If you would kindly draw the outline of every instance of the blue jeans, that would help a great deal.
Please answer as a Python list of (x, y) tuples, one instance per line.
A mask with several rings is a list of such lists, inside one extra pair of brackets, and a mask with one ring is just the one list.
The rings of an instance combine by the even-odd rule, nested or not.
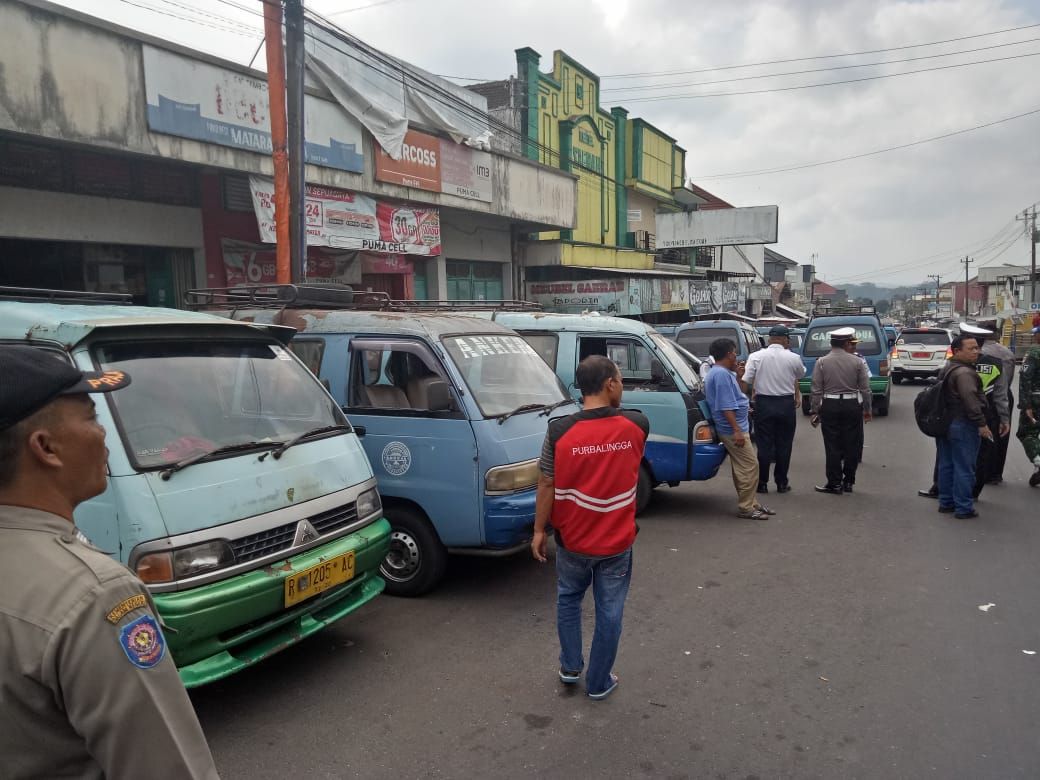
[(556, 561), (558, 579), (557, 624), (561, 648), (560, 665), (566, 671), (581, 671), (585, 666), (582, 651), (582, 628), (581, 611), (583, 596), (591, 583), (593, 589), (595, 608), (595, 629), (586, 676), (586, 689), (591, 694), (601, 693), (611, 686), (610, 673), (615, 660), (622, 629), (623, 610), (631, 579), (632, 549), (614, 556), (596, 559), (574, 553), (558, 547)]
[(938, 486), (940, 507), (953, 507), (956, 513), (961, 514), (971, 513), (974, 509), (973, 496), (976, 463), (981, 441), (978, 427), (972, 422), (964, 418), (958, 418), (952, 422), (946, 435), (936, 438), (938, 453)]

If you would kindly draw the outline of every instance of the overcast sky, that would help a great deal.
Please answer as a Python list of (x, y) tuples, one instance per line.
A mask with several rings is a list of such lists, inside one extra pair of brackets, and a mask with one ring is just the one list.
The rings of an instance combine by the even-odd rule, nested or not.
[[(475, 0), (306, 0), (306, 5), (375, 46), (435, 73), (491, 80), (516, 75), (514, 49), (528, 45), (541, 53), (545, 71), (558, 47), (602, 77), (604, 107), (622, 105), (673, 136), (688, 150), (687, 173), (694, 181), (738, 206), (779, 204), (779, 251), (803, 263), (815, 252), (820, 276), (832, 282), (917, 283), (933, 272), (963, 279), (958, 257), (971, 252), (979, 263), (1029, 263), (1029, 248), (1015, 214), (1040, 199), (1040, 113), (954, 137), (872, 157), (789, 172), (729, 178), (711, 176), (814, 163), (910, 143), (1040, 109), (1039, 57), (1019, 57), (1040, 52), (1040, 0), (743, 0), (738, 3), (698, 0), (539, 0), (493, 3)], [(234, 5), (260, 10), (260, 0), (60, 0), (62, 4), (243, 63), (249, 61), (260, 41), (261, 18)], [(942, 44), (870, 54), (677, 75), (616, 78), (617, 74), (693, 70), (908, 46), (1028, 26), (1036, 27)], [(1014, 56), (1003, 61), (848, 84), (762, 94), (675, 99), (676, 94), (739, 92), (811, 84)], [(917, 61), (703, 85), (725, 79), (920, 57)], [(663, 100), (638, 102), (649, 96), (666, 96)]]

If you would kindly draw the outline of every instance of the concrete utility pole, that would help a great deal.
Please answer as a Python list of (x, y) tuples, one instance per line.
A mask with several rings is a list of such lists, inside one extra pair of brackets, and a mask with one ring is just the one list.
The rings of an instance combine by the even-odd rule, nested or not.
[(936, 285), (936, 294), (935, 298), (936, 306), (936, 318), (938, 319), (940, 315), (940, 301), (941, 275), (936, 274), (934, 275), (929, 275), (929, 278), (934, 280)]
[(306, 244), (305, 195), (304, 81), (305, 65), (304, 40), (304, 13), (303, 0), (285, 0), (286, 59), (287, 144), (289, 155), (289, 228), (291, 271), (290, 275), (293, 283), (300, 283), (306, 281), (307, 248)]
[(291, 282), (291, 266), (289, 220), (289, 181), (285, 89), (285, 55), (282, 38), (282, 15), (281, 0), (263, 0), (265, 41), (268, 79), (269, 108), (274, 174), (274, 202), (276, 237), (276, 280), (280, 285)]
[(970, 259), (966, 256), (961, 262), (965, 268), (964, 308), (964, 316), (966, 320), (969, 315), (969, 296), (968, 292), (969, 278), (969, 266), (975, 262), (974, 259)]
[(1037, 214), (1036, 206), (1033, 206), (1031, 212), (1027, 208), (1016, 220), (1024, 222), (1031, 249), (1030, 292), (1030, 301), (1032, 305), (1038, 303), (1036, 296), (1036, 282), (1037, 278), (1036, 261), (1036, 246), (1040, 238), (1036, 225)]

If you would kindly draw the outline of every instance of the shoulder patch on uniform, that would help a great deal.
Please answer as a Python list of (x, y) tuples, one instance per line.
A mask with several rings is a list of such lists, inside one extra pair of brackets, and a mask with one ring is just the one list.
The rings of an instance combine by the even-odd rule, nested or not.
[(165, 640), (157, 623), (151, 615), (145, 615), (123, 627), (120, 632), (120, 643), (129, 661), (138, 668), (145, 669), (156, 666), (162, 659), (165, 653)]
[(122, 601), (106, 614), (106, 619), (110, 622), (115, 624), (130, 612), (138, 609), (145, 608), (149, 605), (146, 597), (142, 594), (138, 594)]

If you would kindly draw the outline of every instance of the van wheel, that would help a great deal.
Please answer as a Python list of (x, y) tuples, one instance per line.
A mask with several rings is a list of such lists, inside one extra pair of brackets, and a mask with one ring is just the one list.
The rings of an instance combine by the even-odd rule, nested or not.
[(649, 471), (645, 465), (641, 465), (640, 467), (636, 493), (636, 514), (642, 514), (650, 502), (654, 486)]
[(390, 550), (380, 567), (380, 573), (385, 581), (387, 594), (406, 597), (412, 597), (424, 594), (436, 586), (444, 576), (447, 564), (447, 552), (428, 520), (415, 510), (405, 507), (387, 507), (384, 513), (391, 526)]
[(893, 384), (900, 385), (903, 381), (903, 375), (892, 375), (892, 380)]
[(803, 393), (802, 400), (802, 409), (803, 415), (808, 416), (811, 414), (811, 397)]
[(887, 417), (889, 413), (890, 400), (887, 396), (885, 399), (878, 404), (875, 410), (876, 416), (881, 417)]

